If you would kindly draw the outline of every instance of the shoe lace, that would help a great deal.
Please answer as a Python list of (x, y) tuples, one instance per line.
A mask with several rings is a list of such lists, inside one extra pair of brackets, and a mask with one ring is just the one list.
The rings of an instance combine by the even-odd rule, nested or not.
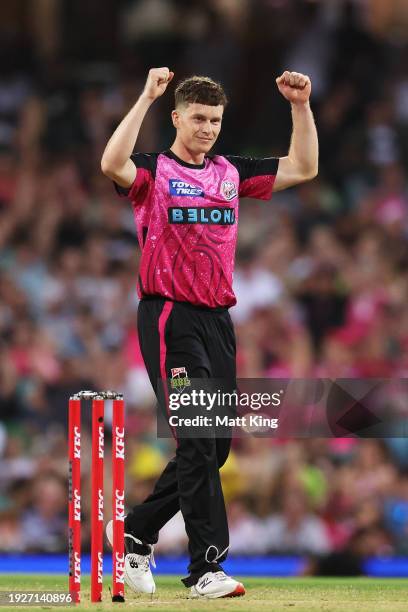
[[(207, 549), (205, 556), (205, 561), (208, 563), (217, 563), (218, 560), (226, 553), (229, 548), (229, 546), (228, 546), (220, 553), (218, 550), (217, 546), (213, 545), (210, 545)], [(208, 559), (209, 553), (212, 548), (216, 551), (216, 555), (214, 559), (211, 559), (211, 561)]]
[(156, 565), (154, 555), (154, 547), (153, 545), (149, 545), (151, 546), (151, 551), (149, 556), (149, 560), (153, 568), (156, 568)]
[[(154, 545), (148, 544), (150, 548), (150, 553), (147, 555), (142, 555), (135, 553), (128, 554), (131, 558), (131, 562), (133, 560), (139, 565), (141, 565), (144, 570), (147, 571), (149, 570), (149, 564), (151, 563), (152, 567), (156, 569), (156, 565), (154, 555)], [(133, 540), (136, 544), (143, 545), (143, 542), (130, 534), (126, 534), (126, 538), (127, 537)]]
[(129, 553), (127, 556), (129, 560), (129, 563), (132, 568), (136, 568), (140, 569), (146, 573), (149, 569), (149, 560), (147, 556), (139, 555), (135, 553)]
[(215, 578), (221, 579), (225, 579), (226, 577), (226, 575), (224, 571), (218, 571), (214, 573)]

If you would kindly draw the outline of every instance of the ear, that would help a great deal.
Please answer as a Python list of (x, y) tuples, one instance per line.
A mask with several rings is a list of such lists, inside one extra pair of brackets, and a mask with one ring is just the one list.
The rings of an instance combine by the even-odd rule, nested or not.
[(179, 126), (179, 113), (177, 110), (173, 110), (171, 114), (173, 125), (177, 130)]

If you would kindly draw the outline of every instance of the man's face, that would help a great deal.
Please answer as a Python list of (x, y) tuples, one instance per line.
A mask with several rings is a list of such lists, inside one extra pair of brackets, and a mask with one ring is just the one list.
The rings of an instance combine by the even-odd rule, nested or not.
[(224, 107), (222, 105), (214, 106), (210, 106), (197, 103), (189, 103), (185, 106), (181, 106), (172, 112), (173, 123), (177, 131), (177, 139), (180, 139), (187, 149), (196, 153), (207, 153), (215, 143), (220, 132)]

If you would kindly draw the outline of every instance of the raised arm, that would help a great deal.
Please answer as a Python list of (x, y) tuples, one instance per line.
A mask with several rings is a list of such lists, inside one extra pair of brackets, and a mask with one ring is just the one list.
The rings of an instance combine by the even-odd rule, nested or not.
[(149, 71), (146, 83), (143, 92), (135, 104), (118, 126), (109, 141), (104, 151), (101, 161), (102, 172), (121, 186), (127, 188), (132, 185), (136, 177), (137, 169), (130, 157), (133, 152), (140, 129), (146, 113), (154, 100), (163, 94), (174, 75), (166, 66), (161, 68), (154, 68)]
[(318, 139), (316, 127), (310, 105), (311, 83), (309, 77), (299, 73), (285, 71), (276, 81), (279, 91), (291, 104), (293, 128), (291, 142), (288, 156), (280, 158), (277, 174), (273, 190), (278, 191), (314, 178), (318, 172)]

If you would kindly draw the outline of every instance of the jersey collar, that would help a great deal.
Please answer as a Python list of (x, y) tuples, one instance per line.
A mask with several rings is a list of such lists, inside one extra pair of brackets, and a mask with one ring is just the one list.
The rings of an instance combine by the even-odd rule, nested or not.
[(200, 164), (192, 164), (184, 161), (177, 156), (173, 151), (169, 150), (168, 150), (164, 152), (166, 156), (174, 160), (179, 164), (187, 168), (200, 170), (205, 168), (205, 158), (204, 161)]

